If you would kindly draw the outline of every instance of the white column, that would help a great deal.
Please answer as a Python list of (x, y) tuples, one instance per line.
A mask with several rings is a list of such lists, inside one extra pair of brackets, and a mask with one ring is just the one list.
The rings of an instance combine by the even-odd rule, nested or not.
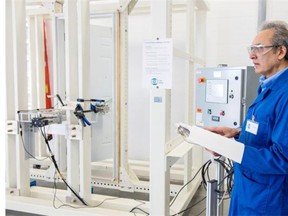
[(258, 0), (258, 28), (265, 20), (266, 22), (266, 16), (267, 4), (267, 0)]
[[(39, 16), (34, 16), (34, 20), (33, 24), (34, 34), (32, 39), (30, 40), (31, 50), (30, 54), (33, 54), (30, 56), (31, 61), (31, 65), (34, 69), (32, 72), (31, 77), (32, 81), (31, 82), (32, 85), (31, 90), (33, 96), (32, 101), (32, 109), (41, 108), (46, 108), (45, 80), (45, 73), (44, 50), (44, 35), (43, 20), (43, 16), (37, 15)], [(36, 155), (46, 157), (46, 145), (41, 133), (37, 133), (36, 136), (37, 141), (35, 144), (35, 151)], [(33, 67), (32, 64), (36, 64)]]
[[(51, 20), (51, 30), (50, 28), (52, 35), (52, 43), (53, 49), (52, 47), (53, 55), (52, 53), (53, 63), (53, 77), (52, 75), (53, 81), (52, 80), (53, 86), (53, 95), (59, 94), (62, 98), (63, 101), (64, 99), (64, 95), (63, 95), (59, 92), (61, 88), (59, 87), (58, 80), (59, 76), (58, 75), (58, 69), (57, 65), (61, 63), (59, 61), (58, 63), (57, 49), (57, 45), (56, 40), (57, 42), (56, 22), (57, 20), (55, 15), (52, 15)], [(54, 155), (59, 167), (60, 171), (66, 170), (67, 166), (67, 156), (66, 151), (65, 138), (62, 136), (54, 135), (55, 145), (53, 148)], [(52, 103), (55, 108), (59, 108), (63, 106), (61, 104), (56, 97), (53, 98), (53, 103)], [(55, 105), (58, 104), (58, 106)]]
[[(89, 91), (90, 89), (89, 85), (90, 81), (89, 77), (90, 73), (90, 21), (89, 0), (78, 0), (78, 37), (79, 59), (79, 66), (78, 64), (79, 72), (79, 97), (89, 99), (90, 97)], [(90, 202), (91, 196), (91, 127), (87, 127), (83, 128), (83, 139), (79, 142), (80, 162), (80, 192), (81, 196), (86, 202)], [(88, 107), (86, 109), (90, 108), (88, 103), (87, 105)]]
[[(5, 116), (5, 120), (16, 120), (18, 116), (15, 116), (16, 111), (15, 102), (15, 89), (13, 84), (14, 82), (13, 61), (14, 63), (13, 52), (13, 45), (14, 41), (11, 39), (13, 34), (12, 21), (12, 0), (6, 0), (6, 20), (5, 18), (6, 24), (6, 32), (5, 30), (6, 38), (6, 47), (5, 51), (6, 61), (6, 96), (4, 106), (6, 106), (5, 111), (6, 111)], [(9, 188), (17, 188), (17, 183), (16, 168), (15, 170), (16, 164), (16, 136), (13, 134), (6, 134), (5, 138), (6, 146), (5, 151), (6, 149), (6, 186)], [(10, 40), (7, 39), (10, 38)]]
[[(170, 102), (171, 97), (170, 90), (151, 90), (150, 93), (150, 215), (168, 215), (169, 211), (169, 196), (170, 192), (169, 188), (170, 184), (170, 174), (166, 167), (166, 156), (165, 152), (166, 148), (166, 144), (170, 126), (170, 112), (169, 108), (171, 100)], [(154, 101), (159, 101), (160, 98), (161, 102), (160, 103)]]
[(37, 81), (36, 76), (37, 78), (36, 71), (36, 47), (35, 43), (36, 39), (35, 38), (36, 34), (35, 33), (36, 29), (35, 24), (35, 16), (29, 16), (28, 20), (29, 36), (29, 53), (30, 57), (29, 61), (30, 73), (30, 80), (29, 87), (31, 91), (30, 90), (29, 101), (29, 109), (34, 109), (39, 108), (41, 107), (37, 107), (37, 86), (36, 88)]
[(119, 138), (120, 144), (120, 168), (123, 172), (123, 169), (129, 172), (128, 159), (128, 67), (127, 69), (128, 61), (128, 53), (127, 55), (128, 47), (127, 48), (128, 40), (128, 10), (127, 8), (120, 13), (120, 35), (119, 48), (120, 56), (119, 54), (120, 68), (120, 74), (118, 75), (119, 83), (117, 83), (120, 88), (120, 98), (118, 102), (119, 106), (118, 111), (120, 114), (119, 125), (120, 123), (120, 140)]
[[(17, 110), (27, 110), (28, 106), (27, 73), (27, 64), (26, 41), (26, 22), (25, 1), (12, 0), (12, 39), (13, 43), (12, 47), (13, 51), (13, 71), (7, 71), (7, 73), (13, 73), (13, 80), (8, 81), (9, 84), (14, 87), (14, 94), (7, 100), (14, 100), (14, 107), (9, 107), (15, 115), (13, 119), (17, 120)], [(25, 152), (22, 144), (20, 135), (18, 134), (16, 137), (16, 151), (17, 187), (20, 191), (20, 195), (29, 196), (30, 192), (29, 171), (29, 160), (25, 158)], [(11, 167), (11, 169), (15, 169), (15, 167)], [(9, 91), (7, 88), (7, 94)], [(14, 146), (14, 143), (10, 144)]]
[[(171, 90), (161, 89), (150, 90), (150, 215), (169, 215), (169, 196), (170, 192), (169, 188), (170, 184), (170, 170), (166, 166), (166, 156), (165, 151), (167, 142), (170, 137), (170, 122)], [(152, 35), (153, 39), (162, 38), (167, 38), (171, 37), (171, 1), (151, 1), (152, 30)]]
[[(120, 57), (119, 52), (120, 36), (119, 38), (120, 33), (120, 29), (119, 22), (120, 19), (119, 12), (115, 12), (113, 16), (114, 34), (113, 40), (114, 44), (114, 51), (113, 49), (114, 55), (114, 64), (113, 68), (114, 74), (114, 80), (113, 89), (114, 101), (112, 101), (113, 106), (112, 109), (113, 114), (112, 115), (115, 120), (114, 121), (114, 126), (113, 130), (115, 135), (112, 140), (113, 140), (114, 145), (113, 158), (113, 179), (117, 180), (118, 182), (119, 178), (120, 160), (120, 155), (119, 153), (121, 148), (120, 147), (120, 130), (119, 126), (120, 118), (120, 113), (119, 104), (121, 100), (119, 96), (119, 92), (118, 88), (119, 84), (119, 75), (120, 71), (119, 64), (120, 60), (119, 59)], [(128, 156), (127, 159), (128, 161)]]
[[(187, 32), (186, 35), (186, 43), (187, 45), (186, 52), (189, 53), (190, 58), (186, 63), (186, 67), (185, 98), (185, 120), (187, 124), (193, 124), (194, 120), (194, 97), (194, 86), (190, 84), (192, 83), (193, 85), (194, 81), (194, 40), (195, 40), (194, 36), (195, 22), (194, 1), (191, 1), (187, 0), (186, 25)], [(192, 162), (193, 160), (192, 155), (192, 151), (196, 149), (194, 148), (193, 150), (188, 152), (184, 157), (184, 184), (192, 178)], [(190, 190), (192, 185), (191, 184), (186, 187), (186, 191)]]
[[(65, 1), (64, 6), (65, 28), (65, 59), (66, 81), (66, 87), (67, 101), (76, 100), (78, 96), (78, 51), (77, 46), (78, 42), (77, 37), (77, 0), (68, 0), (70, 1)], [(69, 185), (77, 191), (79, 191), (79, 141), (75, 140), (67, 139), (67, 178)], [(66, 114), (68, 124), (78, 124), (78, 120), (74, 117), (72, 112), (68, 110)], [(71, 197), (72, 195), (71, 191), (70, 193)]]
[(44, 51), (44, 40), (43, 21), (43, 17), (41, 16), (35, 16), (35, 39), (36, 59), (36, 79), (37, 83), (35, 87), (36, 87), (37, 95), (37, 108), (44, 108), (46, 107), (46, 103), (45, 96), (46, 96), (45, 91), (45, 80)]
[(186, 43), (187, 45), (186, 52), (189, 53), (190, 59), (189, 61), (186, 61), (186, 66), (187, 74), (185, 86), (185, 91), (186, 95), (185, 102), (185, 120), (188, 124), (192, 124), (194, 120), (194, 104), (195, 104), (193, 95), (194, 91), (194, 85), (193, 87), (194, 79), (194, 58), (195, 40), (195, 36), (194, 32), (195, 26), (195, 16), (194, 5), (194, 1), (187, 0), (187, 13), (186, 30), (187, 28)]

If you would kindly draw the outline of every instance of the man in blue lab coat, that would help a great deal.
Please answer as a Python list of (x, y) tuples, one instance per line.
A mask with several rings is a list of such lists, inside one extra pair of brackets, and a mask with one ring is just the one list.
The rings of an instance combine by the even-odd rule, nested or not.
[(229, 211), (229, 215), (233, 216), (240, 215), (265, 215), (269, 216), (284, 215), (288, 215), (288, 28), (287, 23), (277, 21), (264, 23), (248, 49), (250, 59), (253, 61), (256, 73), (261, 74), (260, 85), (258, 91), (258, 95), (253, 103), (249, 108), (247, 112), (246, 118), (241, 129), (234, 129), (225, 127), (211, 128), (207, 129), (227, 137), (234, 137), (239, 135), (238, 141), (245, 144), (245, 148), (241, 164), (234, 163), (234, 183)]

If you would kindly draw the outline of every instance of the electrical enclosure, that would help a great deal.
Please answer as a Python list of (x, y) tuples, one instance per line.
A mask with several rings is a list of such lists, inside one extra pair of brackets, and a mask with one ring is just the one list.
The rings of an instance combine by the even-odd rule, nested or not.
[(224, 126), (236, 128), (242, 126), (247, 108), (251, 105), (257, 94), (257, 89), (259, 85), (259, 75), (255, 72), (254, 67), (250, 66), (244, 67), (225, 67), (205, 68), (201, 68), (196, 71), (195, 86), (196, 111), (195, 121), (197, 126), (205, 127), (210, 126)]

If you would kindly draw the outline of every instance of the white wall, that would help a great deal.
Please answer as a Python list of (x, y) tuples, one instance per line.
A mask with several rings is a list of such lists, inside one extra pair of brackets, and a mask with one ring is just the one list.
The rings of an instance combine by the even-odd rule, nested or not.
[[(225, 63), (231, 66), (235, 66), (252, 65), (249, 59), (246, 47), (250, 45), (257, 32), (258, 24), (258, 0), (209, 0), (210, 9), (207, 15), (207, 40), (206, 61), (206, 65), (213, 67)], [(281, 20), (288, 21), (288, 1), (284, 0), (267, 0), (266, 20)]]
[(287, 22), (288, 22), (288, 1), (286, 0), (267, 0), (267, 8), (269, 8), (267, 11), (267, 20), (283, 20)]
[(257, 31), (258, 13), (258, 0), (213, 0), (209, 1), (210, 9), (207, 14), (207, 38), (206, 61), (206, 65), (213, 68), (219, 64), (228, 64), (228, 66), (236, 66), (251, 65), (246, 48), (251, 42)]

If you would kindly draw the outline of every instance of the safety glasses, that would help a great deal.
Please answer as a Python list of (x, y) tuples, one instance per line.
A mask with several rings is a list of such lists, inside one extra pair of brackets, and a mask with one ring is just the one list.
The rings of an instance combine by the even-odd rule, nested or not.
[(281, 46), (279, 45), (269, 45), (265, 46), (265, 45), (260, 44), (258, 45), (252, 45), (247, 48), (249, 54), (259, 54), (263, 55), (267, 53), (271, 50), (273, 49), (271, 48), (277, 48)]

